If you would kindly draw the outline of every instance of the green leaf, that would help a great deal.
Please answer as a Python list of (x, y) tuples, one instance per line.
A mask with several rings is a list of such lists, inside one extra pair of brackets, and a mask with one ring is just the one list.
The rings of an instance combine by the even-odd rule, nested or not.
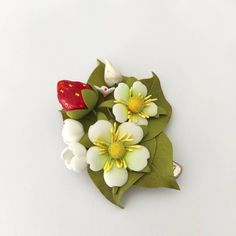
[(164, 115), (168, 115), (168, 114), (164, 108), (160, 106), (158, 108), (158, 116)]
[(86, 147), (87, 149), (91, 147), (92, 145), (93, 147), (93, 144), (90, 140), (88, 136), (88, 132), (87, 134), (86, 132), (79, 142), (80, 143)]
[(82, 118), (88, 114), (95, 106), (97, 102), (98, 98), (98, 94), (97, 91), (93, 90), (84, 89), (83, 91), (82, 89), (82, 96), (85, 103), (87, 107), (87, 109), (80, 109), (68, 111), (66, 112), (67, 116), (73, 119), (75, 119), (77, 120)]
[(148, 132), (148, 130), (147, 126), (141, 125), (139, 126), (142, 128), (143, 132), (143, 136), (146, 136)]
[(138, 80), (134, 77), (129, 77), (123, 76), (123, 81), (122, 82), (126, 83), (130, 88), (136, 80), (137, 81)]
[(148, 124), (147, 129), (148, 127), (148, 133), (144, 138), (144, 140), (149, 140), (153, 138), (159, 134), (164, 130), (167, 125), (169, 121), (171, 116), (172, 110), (170, 105), (166, 99), (162, 91), (159, 79), (153, 72), (153, 77), (149, 79), (147, 79), (139, 80), (144, 84), (145, 84), (148, 90), (148, 94), (152, 94), (152, 98), (157, 98), (156, 104), (160, 107), (161, 107), (161, 112), (165, 111), (166, 115), (164, 116), (160, 116), (157, 118), (151, 118), (148, 120)]
[(98, 92), (95, 90), (82, 90), (82, 96), (85, 103), (89, 111), (91, 111), (94, 107), (96, 104), (98, 100)]
[(60, 110), (60, 112), (62, 116), (63, 121), (70, 118), (70, 116), (69, 118), (64, 110)]
[(97, 119), (100, 120), (108, 120), (107, 116), (102, 112), (97, 112)]
[(117, 187), (117, 191), (111, 193), (113, 193), (113, 198), (115, 202), (115, 204), (116, 204), (120, 206), (122, 206), (120, 202), (121, 202), (121, 199), (124, 194), (128, 189), (134, 185), (134, 183), (138, 181), (145, 173), (141, 172), (139, 172), (129, 171), (128, 174), (128, 181), (122, 186), (118, 188)]
[(150, 158), (148, 160), (148, 166), (150, 167), (154, 158), (156, 150), (156, 139), (152, 139), (147, 141), (143, 141), (139, 144), (144, 146), (149, 150), (150, 154)]
[(138, 180), (135, 184), (139, 186), (146, 187), (150, 188), (165, 187), (176, 189), (180, 189), (174, 177), (173, 170), (173, 154), (172, 145), (169, 139), (166, 134), (162, 132), (161, 134), (156, 137), (156, 151), (153, 159), (151, 162), (150, 167), (152, 171), (150, 173), (146, 173), (142, 178)]
[(100, 87), (107, 84), (105, 83), (104, 78), (104, 74), (105, 68), (105, 64), (98, 60), (98, 65), (94, 70), (90, 76), (87, 82), (89, 85), (93, 86), (95, 85)]
[(97, 172), (90, 170), (89, 166), (87, 169), (89, 175), (93, 182), (99, 190), (104, 196), (105, 197), (111, 202), (116, 205), (122, 208), (124, 208), (113, 199), (112, 188), (111, 188), (107, 185), (106, 184), (103, 177), (103, 171), (99, 171)]
[(89, 113), (84, 117), (78, 120), (82, 123), (82, 124), (84, 128), (85, 132), (88, 132), (89, 127), (94, 124), (97, 120), (97, 117), (94, 111), (92, 111)]
[(98, 108), (112, 108), (114, 105), (114, 100), (107, 100), (103, 102), (101, 102), (98, 106)]
[(111, 110), (107, 108), (99, 108), (99, 110), (98, 108), (96, 112), (100, 112), (104, 113), (107, 118), (107, 120), (109, 120), (112, 124), (114, 121), (114, 117)]
[(144, 169), (139, 172), (142, 172), (147, 173), (151, 172), (151, 170), (149, 166), (147, 165)]

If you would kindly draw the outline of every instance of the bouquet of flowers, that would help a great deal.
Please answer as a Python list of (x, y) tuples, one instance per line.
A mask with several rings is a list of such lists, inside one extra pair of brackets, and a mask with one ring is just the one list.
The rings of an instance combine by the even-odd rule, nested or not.
[(87, 169), (89, 176), (100, 191), (109, 201), (121, 207), (121, 199), (124, 193), (134, 185), (144, 187), (151, 188), (166, 187), (175, 189), (179, 189), (176, 179), (181, 172), (181, 166), (173, 161), (173, 156), (172, 145), (164, 130), (170, 119), (172, 110), (170, 105), (164, 96), (157, 75), (153, 73), (151, 78), (138, 80), (137, 78), (124, 76), (107, 60), (105, 64), (99, 60), (97, 65), (86, 83), (63, 80), (58, 82), (57, 87), (58, 99), (63, 109), (60, 111), (64, 122), (62, 132), (62, 137), (67, 146), (62, 152), (61, 156), (64, 161), (67, 168), (73, 171), (78, 172)]

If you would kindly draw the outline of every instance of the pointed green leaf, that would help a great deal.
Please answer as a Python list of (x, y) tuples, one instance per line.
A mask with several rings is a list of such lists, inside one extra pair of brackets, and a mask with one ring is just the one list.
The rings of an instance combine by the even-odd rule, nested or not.
[(97, 119), (100, 120), (108, 120), (107, 116), (102, 112), (97, 112)]
[(94, 107), (96, 104), (98, 100), (98, 92), (95, 90), (89, 90), (85, 89), (87, 90), (82, 90), (82, 96), (85, 103), (89, 111), (91, 111)]
[(92, 145), (93, 147), (93, 144), (88, 137), (88, 133), (85, 133), (84, 135), (79, 142), (80, 143), (86, 147), (87, 149), (91, 147)]
[(103, 102), (101, 102), (98, 106), (98, 108), (112, 108), (114, 105), (114, 100), (107, 100)]
[(170, 105), (166, 99), (162, 91), (159, 79), (153, 72), (153, 77), (149, 79), (147, 79), (139, 80), (144, 84), (145, 84), (148, 90), (148, 94), (152, 94), (152, 98), (156, 98), (159, 99), (155, 102), (160, 108), (161, 106), (161, 112), (165, 111), (166, 115), (162, 116), (160, 116), (157, 118), (151, 118), (148, 120), (148, 124), (147, 129), (148, 127), (148, 133), (144, 138), (144, 140), (149, 140), (153, 138), (163, 131), (167, 125), (171, 116), (172, 110)]
[(89, 175), (93, 182), (99, 190), (104, 196), (106, 198), (111, 202), (116, 205), (122, 208), (122, 206), (120, 205), (113, 199), (112, 188), (111, 188), (108, 186), (106, 184), (103, 177), (103, 171), (99, 171), (97, 172), (90, 170), (89, 166), (87, 169)]
[(70, 118), (69, 116), (68, 118), (68, 116), (64, 110), (60, 110), (60, 112), (62, 116), (63, 121)]
[(167, 135), (162, 132), (161, 134), (156, 137), (156, 151), (153, 159), (150, 166), (151, 170), (151, 172), (150, 173), (146, 173), (142, 178), (138, 180), (135, 184), (139, 186), (153, 188), (162, 187), (166, 187), (175, 189), (179, 189), (179, 187), (174, 177), (173, 172), (173, 154), (172, 145)]
[(105, 83), (104, 78), (104, 74), (105, 68), (105, 64), (98, 60), (98, 65), (94, 70), (90, 76), (87, 83), (92, 86), (96, 86), (95, 85), (100, 87), (107, 84)]
[(164, 108), (160, 106), (158, 108), (158, 113), (159, 117), (161, 115), (168, 115), (168, 114)]
[(138, 80), (134, 77), (129, 77), (123, 76), (123, 81), (122, 82), (126, 83), (130, 88), (136, 80), (137, 81)]

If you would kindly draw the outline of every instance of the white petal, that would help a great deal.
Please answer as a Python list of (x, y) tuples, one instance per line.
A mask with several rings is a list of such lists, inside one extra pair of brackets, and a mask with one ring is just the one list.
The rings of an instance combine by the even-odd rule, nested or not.
[(106, 83), (109, 87), (114, 85), (122, 81), (122, 76), (120, 72), (115, 68), (114, 67), (107, 59), (105, 62), (105, 66), (104, 79)]
[(95, 123), (96, 124), (91, 125), (88, 131), (88, 135), (89, 139), (93, 142), (98, 138), (105, 142), (110, 143), (111, 141), (111, 128), (113, 127), (111, 123), (108, 121), (104, 120), (100, 120)]
[(116, 165), (113, 165), (112, 169), (106, 172), (105, 170), (104, 173), (104, 179), (106, 183), (109, 187), (115, 187), (115, 186), (119, 187), (123, 185), (127, 182), (128, 178), (128, 171), (124, 168), (117, 168)]
[(134, 117), (135, 123), (132, 119), (132, 123), (134, 123), (138, 125), (142, 125), (147, 126), (148, 124), (148, 120), (145, 118), (140, 117), (139, 115), (133, 114), (132, 117)]
[(129, 99), (129, 88), (127, 84), (123, 83), (119, 83), (114, 92), (114, 98), (118, 100), (123, 100), (121, 101), (127, 102)]
[(80, 172), (86, 168), (87, 164), (86, 160), (86, 156), (74, 156), (76, 157), (72, 158), (70, 165), (72, 170), (76, 172)]
[(144, 108), (143, 111), (146, 115), (150, 116), (154, 116), (157, 115), (157, 109), (158, 109), (157, 105), (153, 102), (150, 102), (152, 103), (148, 103), (150, 104)]
[(87, 163), (90, 164), (90, 169), (94, 171), (98, 171), (102, 169), (103, 169), (104, 166), (106, 161), (107, 161), (108, 157), (107, 155), (101, 155), (99, 152), (99, 148), (94, 146), (92, 147), (90, 147), (87, 152)]
[(61, 158), (65, 161), (65, 164), (68, 169), (71, 169), (71, 165), (69, 164), (71, 164), (71, 160), (72, 160), (74, 156), (73, 152), (68, 148), (70, 147), (66, 147), (62, 152), (61, 154)]
[(126, 120), (127, 122), (128, 114), (128, 110), (127, 106), (126, 106), (122, 104), (115, 104), (113, 107), (112, 111), (115, 116), (116, 121), (120, 122), (121, 123), (125, 122)]
[(139, 81), (137, 81), (133, 83), (132, 88), (132, 92), (133, 96), (143, 95), (141, 96), (145, 97), (147, 94), (147, 89), (145, 85)]
[(118, 128), (119, 138), (126, 134), (131, 134), (131, 137), (132, 141), (129, 141), (125, 143), (128, 145), (136, 144), (138, 143), (142, 140), (143, 136), (143, 131), (141, 127), (133, 123), (129, 122), (124, 122), (126, 123), (122, 123)]
[(73, 142), (77, 142), (82, 138), (84, 134), (84, 130), (82, 124), (78, 121), (71, 119), (66, 119), (64, 122), (63, 128), (62, 131), (62, 136), (65, 143), (68, 144)]
[(86, 149), (82, 144), (78, 143), (73, 143), (69, 144), (69, 147), (71, 151), (72, 151), (75, 156), (86, 156), (87, 149), (86, 151)]
[(128, 152), (126, 153), (125, 158), (128, 168), (135, 171), (140, 171), (145, 168), (147, 164), (147, 160), (150, 156), (150, 154), (147, 148), (143, 146), (140, 146), (140, 147), (134, 150), (135, 151)]
[(61, 154), (61, 158), (64, 160), (71, 160), (72, 159), (74, 155), (70, 149), (68, 148), (70, 147), (66, 147), (62, 152)]

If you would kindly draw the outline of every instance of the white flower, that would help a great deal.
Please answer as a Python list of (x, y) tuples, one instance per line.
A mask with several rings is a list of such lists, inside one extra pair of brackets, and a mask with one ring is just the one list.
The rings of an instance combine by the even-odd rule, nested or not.
[(116, 124), (112, 125), (109, 121), (104, 120), (100, 120), (90, 127), (88, 131), (88, 136), (95, 146), (90, 147), (87, 152), (87, 163), (90, 165), (90, 169), (94, 171), (99, 171), (104, 169), (104, 179), (106, 183), (109, 187), (120, 186), (124, 185), (128, 179), (128, 173), (127, 168), (134, 171), (140, 171), (145, 168), (147, 164), (147, 159), (151, 156), (147, 148), (141, 145), (136, 145), (141, 141), (143, 137), (143, 132), (142, 128), (133, 123), (127, 122), (121, 124), (117, 129)]
[(66, 119), (63, 126), (62, 133), (63, 139), (66, 144), (68, 144), (68, 147), (67, 147), (63, 150), (61, 154), (61, 158), (65, 161), (65, 164), (67, 168), (76, 172), (80, 172), (82, 170), (87, 167), (86, 158), (86, 154), (87, 150), (86, 149), (82, 144), (78, 143), (83, 136), (84, 134), (84, 130), (82, 124), (78, 121), (71, 119)]
[(87, 150), (86, 149), (82, 144), (78, 143), (71, 143), (70, 145), (63, 150), (61, 154), (61, 158), (65, 161), (65, 164), (67, 168), (76, 172), (79, 172), (86, 168), (87, 165), (86, 160), (86, 154)]
[(84, 130), (82, 124), (78, 121), (71, 119), (66, 119), (63, 126), (62, 133), (63, 141), (67, 144), (75, 142), (77, 142), (82, 138), (84, 134)]
[(115, 119), (119, 122), (122, 123), (128, 120), (139, 125), (148, 125), (148, 118), (157, 115), (157, 111), (158, 107), (154, 102), (158, 98), (151, 98), (152, 94), (147, 96), (148, 91), (145, 85), (139, 81), (133, 83), (130, 89), (127, 84), (123, 83), (119, 83), (118, 87), (115, 89), (114, 93), (115, 103), (116, 103), (113, 107), (113, 114), (115, 115)]
[(105, 66), (104, 79), (106, 83), (109, 87), (113, 86), (118, 83), (122, 81), (122, 76), (120, 72), (115, 68), (113, 66), (107, 59), (105, 62)]

